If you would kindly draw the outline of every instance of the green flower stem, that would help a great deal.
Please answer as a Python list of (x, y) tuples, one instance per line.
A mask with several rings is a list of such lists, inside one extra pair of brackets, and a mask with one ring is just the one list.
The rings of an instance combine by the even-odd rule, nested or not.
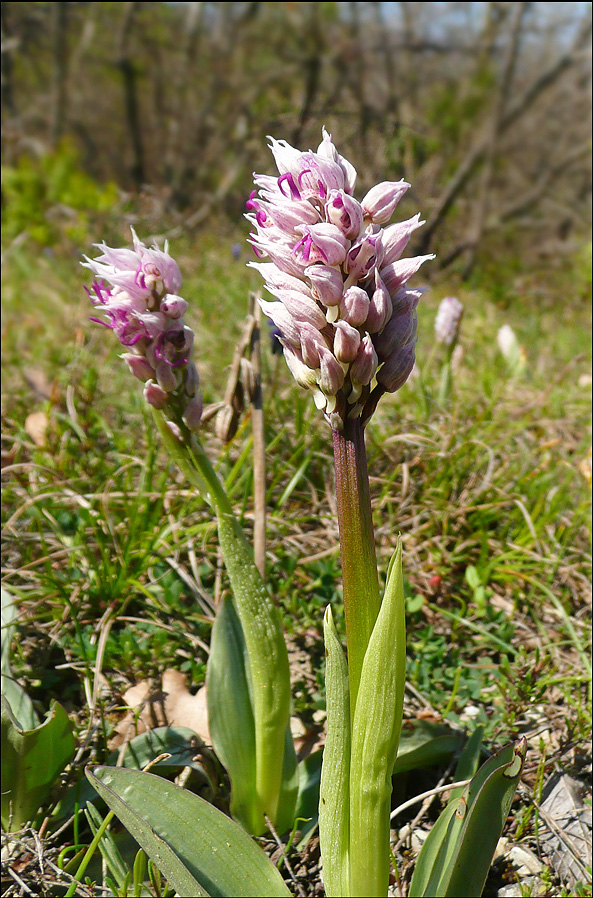
[(156, 423), (170, 456), (216, 512), (220, 545), (232, 588), (235, 606), (242, 626), (248, 655), (255, 728), (256, 756), (256, 790), (261, 822), (257, 835), (265, 831), (264, 813), (280, 830), (291, 813), (290, 807), (280, 807), (287, 797), (282, 788), (286, 733), (290, 714), (290, 677), (288, 657), (279, 615), (254, 561), (253, 550), (233, 512), (230, 501), (223, 486), (199, 440), (183, 430), (184, 441), (178, 440), (169, 427), (163, 414), (155, 411)]
[(349, 674), (351, 717), (354, 715), (364, 657), (381, 604), (378, 577), (363, 426), (359, 419), (347, 420), (343, 431), (333, 431), (334, 459), (340, 542)]
[(438, 402), (441, 407), (447, 403), (451, 395), (452, 383), (452, 361), (453, 353), (457, 342), (455, 339), (452, 344), (446, 347), (446, 356), (442, 366), (438, 397)]

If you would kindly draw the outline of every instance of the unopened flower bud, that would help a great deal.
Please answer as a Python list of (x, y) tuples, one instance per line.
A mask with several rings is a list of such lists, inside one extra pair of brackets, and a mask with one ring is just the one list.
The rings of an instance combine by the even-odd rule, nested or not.
[(323, 139), (316, 153), (338, 163), (344, 174), (344, 188), (348, 194), (352, 194), (354, 190), (357, 174), (353, 165), (347, 160), (339, 154), (332, 142), (331, 135), (330, 136), (324, 127), (322, 130)]
[(414, 366), (415, 358), (415, 340), (406, 345), (398, 352), (394, 352), (384, 363), (377, 372), (377, 382), (388, 392), (395, 392), (406, 382)]
[(294, 348), (289, 345), (285, 344), (284, 349), (284, 353), (287, 364), (294, 378), (300, 386), (311, 389), (315, 387), (317, 383), (317, 378), (315, 372), (304, 363), (300, 350)]
[(169, 399), (168, 392), (158, 384), (151, 380), (146, 383), (144, 390), (144, 396), (147, 402), (155, 408), (162, 409), (166, 407)]
[(318, 386), (325, 396), (335, 396), (344, 384), (344, 373), (339, 363), (331, 351), (328, 350), (320, 354), (320, 374), (318, 380)]
[(399, 314), (416, 308), (422, 296), (426, 293), (428, 288), (424, 287), (416, 288), (410, 288), (405, 286), (398, 289), (396, 293), (392, 295), (392, 299), (393, 315)]
[(368, 295), (365, 290), (359, 287), (353, 286), (348, 288), (345, 293), (340, 304), (340, 316), (351, 325), (355, 327), (362, 326), (366, 321), (370, 303)]
[(386, 360), (399, 351), (401, 347), (409, 343), (416, 336), (417, 322), (417, 315), (415, 309), (409, 310), (393, 315), (381, 333), (375, 339), (375, 346), (378, 354), (381, 360)]
[(281, 270), (274, 263), (261, 263), (249, 261), (247, 266), (258, 270), (264, 279), (267, 289), (275, 296), (279, 290), (291, 290), (308, 294), (308, 285), (299, 278), (293, 276)]
[(433, 253), (425, 256), (420, 256), (402, 259), (381, 268), (380, 273), (383, 280), (391, 296), (402, 286), (416, 273), (424, 262), (435, 257)]
[(144, 382), (155, 377), (155, 371), (146, 358), (132, 353), (125, 353), (120, 356), (128, 365), (131, 372), (135, 377)]
[[(291, 291), (279, 291), (279, 297), (290, 313), (296, 321), (304, 321), (321, 330), (326, 324), (325, 316), (313, 298), (304, 294)], [(282, 328), (281, 324), (277, 325)]]
[(184, 390), (187, 396), (192, 397), (196, 395), (198, 391), (200, 382), (199, 374), (195, 365), (193, 362), (188, 362), (184, 383)]
[(367, 318), (365, 324), (365, 329), (371, 334), (380, 333), (389, 319), (392, 313), (392, 304), (390, 295), (377, 270), (375, 270), (375, 288), (371, 297)]
[(310, 266), (304, 270), (304, 274), (310, 279), (312, 287), (312, 292), (314, 297), (328, 307), (339, 305), (343, 294), (344, 283), (342, 274), (339, 268), (319, 264)]
[(310, 369), (318, 369), (320, 366), (320, 353), (327, 351), (327, 346), (319, 331), (306, 322), (300, 323), (300, 345), (303, 361)]
[(183, 420), (190, 431), (195, 431), (199, 429), (203, 408), (203, 397), (199, 394), (190, 400), (186, 405), (183, 416)]
[(300, 347), (300, 331), (298, 323), (293, 317), (283, 302), (270, 302), (263, 300), (259, 301), (262, 310), (267, 317), (271, 320), (278, 329), (285, 340), (295, 347)]
[(172, 294), (167, 294), (161, 302), (160, 305), (160, 312), (172, 319), (179, 319), (185, 314), (188, 308), (188, 304), (182, 297)]
[(169, 429), (173, 435), (180, 443), (183, 442), (183, 435), (181, 430), (179, 426), (174, 422), (170, 420), (167, 420), (166, 423)]
[(398, 203), (410, 186), (410, 184), (401, 179), (399, 182), (382, 182), (372, 188), (363, 199), (361, 204), (364, 216), (371, 219), (373, 223), (382, 224), (390, 220)]
[(169, 393), (173, 392), (178, 386), (174, 368), (164, 360), (157, 361), (156, 370), (156, 378), (159, 386)]
[(384, 254), (382, 265), (385, 266), (398, 260), (406, 247), (414, 231), (425, 223), (420, 217), (420, 213), (406, 221), (397, 223), (385, 228), (382, 234), (382, 243)]
[(378, 357), (371, 338), (367, 333), (361, 342), (355, 361), (351, 364), (350, 375), (353, 384), (366, 385), (370, 382), (375, 375), (378, 365)]
[(343, 320), (338, 320), (335, 325), (336, 329), (334, 340), (334, 354), (339, 362), (349, 364), (356, 358), (361, 341), (361, 337), (359, 331)]

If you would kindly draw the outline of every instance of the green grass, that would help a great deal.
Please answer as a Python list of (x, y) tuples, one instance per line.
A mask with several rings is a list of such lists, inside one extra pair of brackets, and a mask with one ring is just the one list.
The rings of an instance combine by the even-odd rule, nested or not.
[[(379, 565), (383, 578), (399, 532), (403, 536), (408, 610), (408, 717), (428, 711), (469, 729), (483, 723), (489, 744), (499, 744), (523, 733), (531, 740), (525, 781), (529, 787), (544, 751), (543, 773), (570, 768), (588, 755), (591, 724), (590, 607), (590, 489), (585, 464), (590, 448), (590, 309), (586, 287), (575, 268), (572, 291), (566, 273), (542, 271), (491, 294), (479, 283), (461, 288), (443, 281), (421, 302), (418, 366), (422, 374), (383, 402), (368, 429), (368, 449)], [(67, 706), (81, 736), (88, 727), (88, 696), (101, 672), (101, 722), (77, 763), (104, 760), (108, 738), (123, 715), (121, 696), (127, 687), (171, 667), (187, 672), (194, 688), (203, 682), (214, 601), (228, 586), (218, 558), (214, 524), (201, 498), (191, 492), (163, 453), (142, 400), (140, 386), (121, 364), (112, 334), (89, 321), (83, 270), (74, 254), (37, 255), (26, 245), (9, 250), (3, 270), (3, 578), (19, 601), (20, 617), (12, 667), (42, 711), (54, 697)], [(341, 627), (340, 565), (333, 493), (330, 433), (308, 398), (292, 384), (283, 362), (264, 352), (264, 378), (267, 450), (268, 576), (292, 643), (309, 655), (309, 672), (295, 671), (295, 710), (312, 727), (323, 704), (322, 610), (331, 600)], [(242, 236), (223, 226), (213, 235), (171, 246), (186, 278), (182, 292), (191, 304), (186, 320), (195, 328), (197, 359), (207, 404), (219, 401), (247, 307), (248, 290), (259, 287), (257, 275), (232, 258), (230, 246)], [(454, 291), (465, 304), (462, 351), (448, 408), (436, 404), (441, 357), (432, 351), (432, 327), (439, 298)], [(247, 418), (230, 446), (221, 446), (209, 424), (204, 439), (248, 531), (252, 525), (251, 435)], [(513, 326), (526, 351), (525, 371), (511, 378), (496, 345), (496, 330), (506, 322)], [(45, 444), (37, 445), (26, 422), (32, 412), (46, 414)], [(527, 815), (522, 839), (534, 836), (526, 791), (514, 819)]]

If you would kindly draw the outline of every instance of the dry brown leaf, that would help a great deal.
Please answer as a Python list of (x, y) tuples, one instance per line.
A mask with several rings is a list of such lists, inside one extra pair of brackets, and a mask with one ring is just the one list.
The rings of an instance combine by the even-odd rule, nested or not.
[(24, 378), (28, 385), (40, 398), (49, 399), (52, 394), (52, 385), (48, 379), (44, 371), (39, 369), (27, 368), (23, 371)]
[(42, 411), (30, 413), (26, 418), (24, 427), (26, 432), (37, 446), (41, 447), (45, 445), (46, 440), (45, 438), (47, 429), (49, 422), (47, 415)]
[(8, 450), (1, 450), (1, 456), (0, 465), (2, 469), (11, 465), (12, 465), (16, 457), (18, 451), (18, 447), (16, 443)]
[(143, 681), (128, 689), (123, 697), (127, 705), (132, 709), (115, 728), (116, 735), (109, 741), (109, 747), (112, 751), (136, 736), (156, 727), (165, 725), (186, 727), (192, 730), (207, 743), (211, 744), (207, 718), (206, 689), (203, 685), (194, 696), (187, 688), (187, 678), (185, 674), (172, 669), (166, 669), (162, 676), (162, 690), (155, 690), (149, 681)]

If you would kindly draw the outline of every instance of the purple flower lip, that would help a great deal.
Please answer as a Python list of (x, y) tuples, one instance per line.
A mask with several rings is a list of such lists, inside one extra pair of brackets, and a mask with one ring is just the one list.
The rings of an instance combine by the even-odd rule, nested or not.
[[(294, 200), (301, 200), (301, 194), (297, 186), (294, 181), (294, 176), (288, 172), (279, 177), (277, 182), (280, 190), (284, 195)], [(283, 183), (287, 183), (289, 187), (289, 193), (286, 193), (283, 187)]]

